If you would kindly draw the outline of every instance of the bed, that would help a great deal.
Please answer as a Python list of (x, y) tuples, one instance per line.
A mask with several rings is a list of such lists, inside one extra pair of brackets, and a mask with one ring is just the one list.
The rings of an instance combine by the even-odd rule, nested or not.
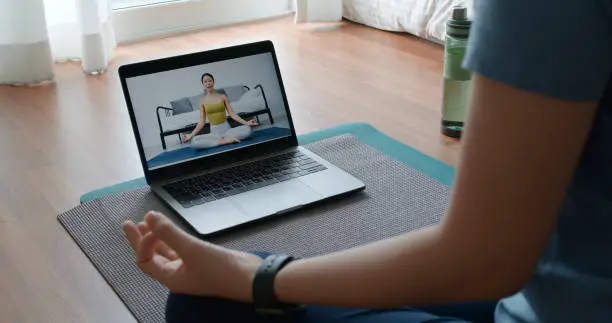
[(460, 4), (468, 7), (468, 15), (471, 16), (472, 0), (343, 0), (343, 14), (344, 18), (355, 22), (379, 29), (397, 32), (405, 32), (431, 41), (437, 43), (442, 44), (444, 40), (445, 24), (450, 14), (453, 5)]

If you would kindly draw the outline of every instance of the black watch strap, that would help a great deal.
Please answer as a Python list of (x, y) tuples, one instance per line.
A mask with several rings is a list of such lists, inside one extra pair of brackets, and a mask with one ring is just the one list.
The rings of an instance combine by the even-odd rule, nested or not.
[(259, 267), (254, 279), (252, 288), (253, 292), (253, 303), (255, 310), (262, 313), (277, 314), (284, 313), (301, 306), (279, 302), (274, 291), (274, 281), (277, 274), (283, 267), (297, 258), (289, 255), (279, 254), (274, 254), (265, 258)]

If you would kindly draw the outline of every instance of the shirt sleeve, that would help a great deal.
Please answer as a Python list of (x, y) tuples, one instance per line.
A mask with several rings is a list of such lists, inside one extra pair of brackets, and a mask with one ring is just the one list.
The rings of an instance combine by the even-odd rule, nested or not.
[(612, 74), (612, 0), (475, 0), (473, 18), (464, 65), (466, 69), (492, 79), (520, 88), (564, 100), (579, 101), (592, 101), (601, 99)]

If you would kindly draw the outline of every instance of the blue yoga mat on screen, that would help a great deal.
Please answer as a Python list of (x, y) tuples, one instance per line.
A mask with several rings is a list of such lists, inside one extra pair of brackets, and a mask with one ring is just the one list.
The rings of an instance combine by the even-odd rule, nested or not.
[(286, 128), (271, 127), (269, 128), (253, 132), (250, 137), (238, 143), (199, 150), (189, 147), (181, 148), (176, 150), (163, 152), (154, 157), (147, 162), (150, 168), (161, 166), (189, 159), (220, 152), (231, 149), (239, 148), (245, 146), (250, 145), (280, 137), (289, 136), (291, 135), (291, 131)]
[[(343, 134), (350, 134), (356, 137), (362, 142), (371, 146), (403, 163), (448, 186), (452, 185), (455, 172), (454, 168), (405, 144), (390, 137), (379, 131), (370, 125), (365, 123), (349, 123), (297, 136), (300, 145), (305, 145), (317, 141)], [(142, 188), (147, 185), (143, 177), (91, 191), (81, 196), (80, 201), (84, 203), (91, 200), (124, 191)]]

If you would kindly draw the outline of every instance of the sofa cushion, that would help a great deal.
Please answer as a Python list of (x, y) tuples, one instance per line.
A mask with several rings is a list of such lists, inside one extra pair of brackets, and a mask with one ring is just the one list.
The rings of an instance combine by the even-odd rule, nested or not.
[(266, 108), (264, 97), (262, 92), (260, 88), (257, 88), (244, 93), (240, 99), (236, 101), (231, 103), (232, 110), (236, 113), (247, 112), (253, 112), (262, 110)]
[(192, 107), (193, 105), (194, 110), (199, 110), (200, 108), (200, 102), (203, 97), (204, 97), (204, 93), (202, 93), (188, 98), (191, 102)]
[(173, 115), (176, 115), (188, 112), (193, 111), (193, 109), (192, 102), (188, 99), (190, 98), (180, 98), (182, 99), (175, 100), (170, 102), (170, 104), (173, 109)]
[(244, 93), (248, 91), (248, 89), (242, 85), (236, 85), (234, 86), (228, 86), (223, 88), (230, 102), (232, 102), (236, 101), (240, 99)]

